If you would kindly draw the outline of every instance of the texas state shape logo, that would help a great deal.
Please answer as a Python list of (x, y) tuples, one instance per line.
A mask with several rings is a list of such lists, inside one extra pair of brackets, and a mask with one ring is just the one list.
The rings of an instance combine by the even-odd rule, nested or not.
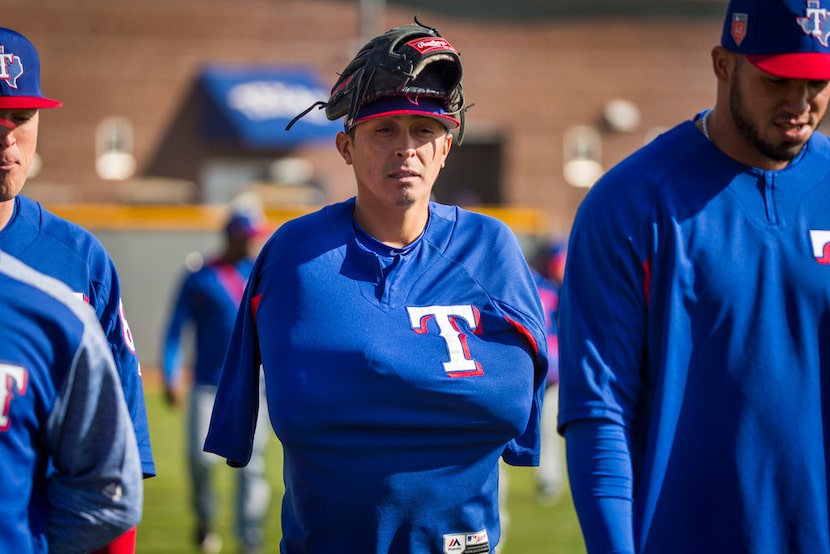
[(0, 81), (6, 81), (7, 85), (12, 88), (17, 88), (17, 80), (23, 73), (23, 65), (19, 56), (9, 53), (5, 53), (5, 49), (3, 45), (0, 45)]
[(806, 5), (805, 16), (796, 18), (797, 22), (804, 33), (817, 39), (822, 46), (828, 47), (828, 38), (830, 38), (830, 30), (827, 25), (830, 12), (826, 8), (822, 8), (820, 4), (820, 0), (807, 0)]
[(830, 264), (830, 230), (810, 230), (810, 237), (812, 246), (813, 254), (817, 262), (821, 264)]

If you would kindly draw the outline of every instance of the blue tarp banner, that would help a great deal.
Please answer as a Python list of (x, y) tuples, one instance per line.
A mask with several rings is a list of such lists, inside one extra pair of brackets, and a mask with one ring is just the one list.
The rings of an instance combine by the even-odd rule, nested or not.
[(308, 142), (332, 140), (338, 130), (342, 130), (342, 123), (338, 121), (329, 121), (325, 116), (324, 110), (315, 108), (294, 124), (289, 132), (284, 128), (294, 117), (317, 101), (327, 101), (330, 92), (313, 70), (304, 67), (266, 66), (211, 66), (201, 72), (200, 81), (208, 97), (208, 112), (205, 116), (205, 130), (211, 138), (223, 140), (235, 140), (247, 147), (264, 149), (273, 148), (289, 148)]

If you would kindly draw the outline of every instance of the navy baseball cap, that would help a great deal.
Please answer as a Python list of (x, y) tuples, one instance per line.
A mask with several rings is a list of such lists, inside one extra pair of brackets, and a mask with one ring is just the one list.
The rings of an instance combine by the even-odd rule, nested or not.
[(722, 34), (721, 45), (730, 51), (745, 55), (748, 61), (766, 73), (787, 79), (830, 80), (830, 0), (731, 0), (728, 7)]
[(382, 97), (361, 107), (352, 123), (352, 127), (366, 120), (384, 117), (407, 115), (417, 115), (429, 117), (440, 122), (448, 129), (459, 128), (460, 120), (446, 113), (443, 102), (438, 99), (427, 97), (401, 96)]
[(246, 213), (235, 213), (230, 216), (225, 227), (225, 232), (227, 236), (241, 236), (249, 238), (256, 238), (265, 234), (266, 228), (262, 219)]
[(32, 109), (60, 107), (63, 102), (45, 97), (41, 92), (40, 81), (40, 61), (36, 50), (33, 44), (21, 34), (10, 29), (0, 27), (0, 109)]

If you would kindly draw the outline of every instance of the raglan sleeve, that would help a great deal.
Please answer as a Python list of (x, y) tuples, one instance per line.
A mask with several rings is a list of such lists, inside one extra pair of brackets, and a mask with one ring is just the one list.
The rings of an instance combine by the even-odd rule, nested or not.
[(617, 176), (597, 183), (580, 207), (571, 232), (559, 313), (559, 332), (560, 376), (558, 427), (566, 440), (567, 463), (574, 503), (589, 551), (633, 553), (633, 426), (639, 412), (644, 388), (648, 299), (651, 290), (652, 230), (649, 201), (637, 195), (626, 193), (637, 187)]
[(250, 461), (259, 409), (261, 357), (256, 325), (256, 310), (261, 297), (258, 291), (260, 263), (256, 262), (252, 271), (239, 309), (221, 373), (208, 431), (204, 445), (204, 450), (226, 458), (228, 465), (235, 467), (244, 467)]
[(649, 246), (653, 243), (648, 202), (639, 196), (620, 194), (627, 183), (617, 177), (597, 184), (602, 188), (592, 190), (578, 211), (569, 239), (568, 258), (560, 300), (559, 325), (560, 402), (558, 420), (560, 432), (571, 422), (585, 419), (604, 419), (630, 429), (641, 399), (646, 351), (646, 330), (652, 254)]
[(531, 408), (526, 427), (523, 433), (509, 442), (502, 455), (504, 461), (511, 465), (518, 466), (539, 466), (541, 441), (541, 435), (540, 424), (544, 393), (546, 386), (547, 364), (547, 350), (545, 338), (537, 336), (526, 327), (521, 326), (520, 332), (527, 337), (531, 343), (534, 370)]
[(506, 259), (505, 263), (508, 270), (504, 272), (510, 278), (503, 291), (506, 301), (499, 304), (508, 321), (524, 339), (533, 362), (532, 401), (526, 428), (522, 434), (510, 441), (502, 455), (504, 461), (511, 465), (520, 466), (535, 466), (539, 464), (541, 440), (540, 422), (549, 361), (547, 334), (543, 306), (532, 274), (519, 245), (511, 233), (506, 239), (501, 250)]
[(93, 275), (93, 293), (90, 301), (97, 313), (115, 361), (124, 396), (134, 427), (145, 477), (150, 477), (156, 474), (155, 464), (152, 452), (141, 369), (133, 336), (127, 320), (121, 294), (120, 280), (114, 263), (101, 246), (91, 262)]
[(48, 531), (50, 552), (58, 554), (92, 551), (107, 544), (140, 522), (143, 505), (143, 478), (136, 438), (110, 351), (103, 335), (91, 316), (81, 341), (48, 419), (45, 438), (54, 470), (47, 483), (47, 499), (49, 507)]

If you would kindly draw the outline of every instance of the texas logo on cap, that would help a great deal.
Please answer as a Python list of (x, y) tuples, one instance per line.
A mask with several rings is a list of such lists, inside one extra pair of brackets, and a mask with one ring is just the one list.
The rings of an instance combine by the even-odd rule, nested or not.
[(17, 88), (17, 80), (23, 73), (23, 66), (20, 57), (11, 53), (5, 53), (5, 47), (0, 44), (0, 80), (4, 80), (9, 87), (13, 88)]
[(828, 47), (828, 36), (830, 36), (830, 26), (824, 26), (827, 21), (830, 14), (826, 8), (821, 8), (819, 0), (807, 0), (807, 6), (805, 12), (805, 16), (795, 18), (805, 34), (815, 37), (823, 46)]
[(48, 108), (55, 108), (62, 105), (61, 101), (52, 99), (43, 95), (40, 84), (40, 61), (37, 51), (34, 46), (26, 37), (11, 29), (0, 27), (0, 109), (21, 110)]

